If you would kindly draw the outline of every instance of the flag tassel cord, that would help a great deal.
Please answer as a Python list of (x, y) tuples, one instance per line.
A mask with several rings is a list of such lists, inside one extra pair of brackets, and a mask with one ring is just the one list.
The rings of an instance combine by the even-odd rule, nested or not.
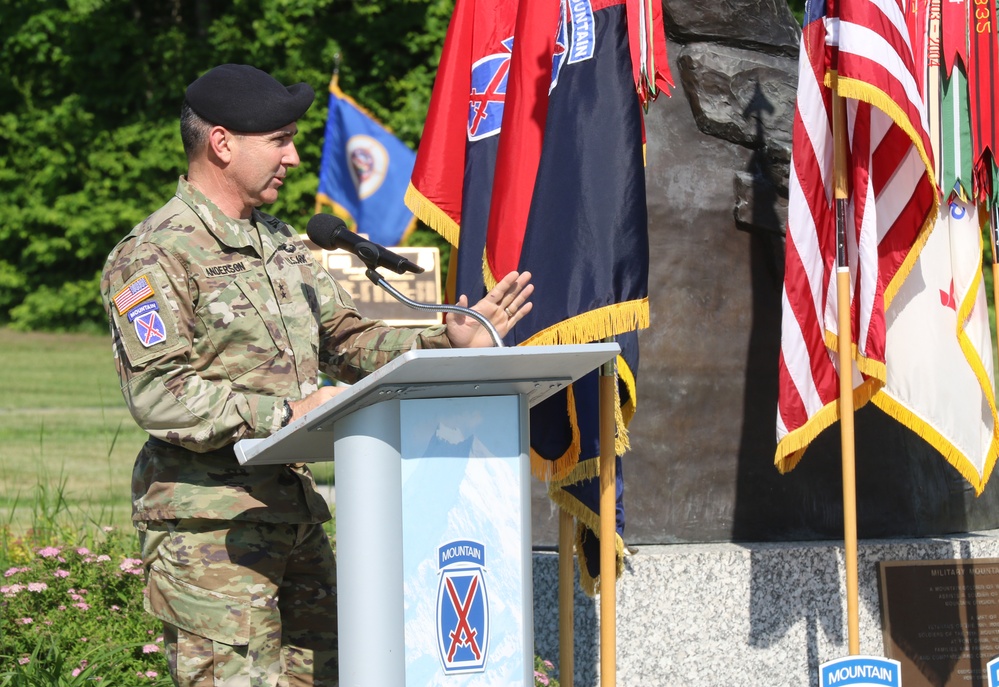
[(839, 375), (839, 391), (844, 529), (844, 561), (846, 580), (849, 651), (851, 655), (859, 655), (859, 612), (855, 451), (850, 298), (850, 275), (846, 246), (846, 218), (849, 193), (846, 174), (846, 107), (844, 99), (833, 89), (832, 97), (834, 152), (834, 187), (836, 207), (837, 251), (837, 295)]

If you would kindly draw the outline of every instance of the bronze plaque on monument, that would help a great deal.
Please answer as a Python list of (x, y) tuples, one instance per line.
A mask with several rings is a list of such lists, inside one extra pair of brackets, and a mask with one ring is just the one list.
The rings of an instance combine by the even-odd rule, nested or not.
[(953, 687), (960, 686), (983, 687), (988, 684), (986, 664), (999, 654), (999, 559), (881, 561), (879, 569), (882, 621), (885, 656), (900, 661), (902, 682), (905, 687)]

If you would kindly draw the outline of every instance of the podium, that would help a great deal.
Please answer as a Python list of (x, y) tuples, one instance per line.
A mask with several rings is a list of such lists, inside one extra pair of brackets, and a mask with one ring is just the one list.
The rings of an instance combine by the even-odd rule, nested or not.
[(341, 686), (515, 685), (532, 686), (534, 657), (530, 492), (529, 409), (616, 356), (620, 350), (616, 342), (579, 345), (409, 351), (267, 439), (241, 440), (234, 448), (242, 465), (278, 464), (335, 460), (339, 662)]

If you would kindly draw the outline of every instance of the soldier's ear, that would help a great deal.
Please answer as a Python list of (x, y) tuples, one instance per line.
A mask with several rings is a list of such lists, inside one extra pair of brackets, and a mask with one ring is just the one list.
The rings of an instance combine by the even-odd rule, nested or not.
[(234, 140), (234, 135), (222, 126), (214, 126), (209, 130), (208, 137), (208, 147), (210, 155), (217, 158), (224, 163), (230, 162), (232, 158), (232, 144)]

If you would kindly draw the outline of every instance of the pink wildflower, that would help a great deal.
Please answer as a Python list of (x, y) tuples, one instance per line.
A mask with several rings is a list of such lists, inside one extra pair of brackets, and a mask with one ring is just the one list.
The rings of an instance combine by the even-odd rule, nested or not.
[(48, 589), (48, 585), (44, 582), (28, 582), (27, 588), (29, 592), (40, 592), (44, 591)]
[(102, 555), (98, 555), (96, 560), (99, 562), (106, 562), (111, 560), (109, 555), (104, 554), (100, 554)]
[(142, 574), (143, 572), (141, 559), (125, 558), (119, 566), (120, 570), (129, 574)]
[(148, 678), (154, 678), (158, 676), (158, 672), (151, 670), (147, 670), (144, 675)]
[(72, 605), (82, 610), (88, 610), (90, 609), (90, 605), (86, 603), (81, 601), (74, 604)]
[(71, 673), (72, 676), (75, 677), (79, 675), (82, 671), (81, 668), (75, 668)]
[(26, 665), (30, 663), (31, 659), (31, 658), (26, 656), (18, 659), (19, 666), (20, 665)]
[(62, 569), (58, 569), (52, 573), (54, 577), (61, 578), (65, 578), (69, 576), (70, 572)]
[(120, 609), (121, 608), (117, 605), (111, 605), (111, 607), (110, 607), (112, 611), (119, 611)]
[(159, 647), (154, 644), (147, 644), (142, 647), (143, 654), (155, 653), (159, 652)]
[(76, 553), (81, 556), (85, 556), (90, 554), (91, 553), (89, 549), (85, 547), (80, 547), (76, 549)]
[(37, 552), (40, 557), (44, 558), (48, 558), (58, 556), (60, 552), (60, 549), (56, 547), (46, 547), (41, 549)]
[(20, 618), (17, 622), (20, 624), (25, 625), (31, 624), (34, 622), (32, 618), (28, 617), (24, 617)]
[(17, 567), (11, 567), (4, 572), (4, 578), (8, 578), (22, 571), (22, 569)]

